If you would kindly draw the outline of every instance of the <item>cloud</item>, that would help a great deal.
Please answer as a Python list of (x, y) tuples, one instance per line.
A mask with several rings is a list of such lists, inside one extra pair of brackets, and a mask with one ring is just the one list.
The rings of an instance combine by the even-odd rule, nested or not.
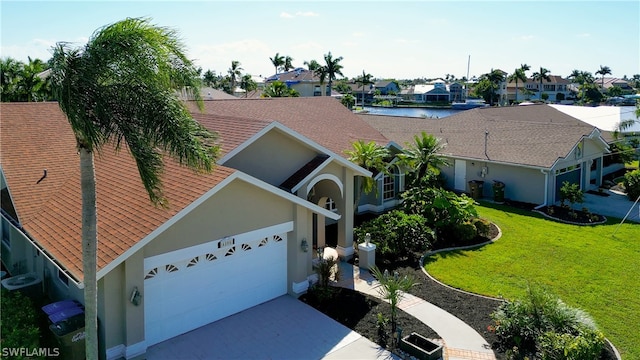
[(285, 18), (290, 19), (288, 18), (303, 17), (315, 17), (319, 16), (319, 14), (311, 11), (301, 12), (303, 11), (299, 11), (294, 14), (293, 14), (286, 12), (281, 12), (280, 15), (281, 18)]
[(534, 39), (536, 37), (533, 35), (523, 35), (518, 39), (526, 41)]
[(351, 34), (353, 35), (351, 36), (359, 38), (360, 37), (364, 37), (365, 35), (365, 33), (363, 32), (355, 32)]
[(575, 35), (580, 38), (587, 38), (591, 36), (591, 34), (589, 33), (582, 33)]

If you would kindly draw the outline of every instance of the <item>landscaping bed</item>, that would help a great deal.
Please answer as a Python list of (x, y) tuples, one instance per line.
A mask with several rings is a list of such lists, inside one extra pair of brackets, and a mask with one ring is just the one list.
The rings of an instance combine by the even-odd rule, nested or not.
[[(414, 275), (419, 284), (411, 289), (410, 293), (427, 301), (445, 310), (459, 318), (479, 333), (493, 347), (497, 359), (507, 359), (506, 353), (495, 349), (498, 337), (488, 329), (492, 322), (490, 315), (501, 304), (501, 300), (484, 297), (458, 291), (443, 285), (433, 280), (423, 272), (419, 265), (420, 253), (401, 259), (388, 259), (380, 258), (377, 262), (380, 270), (398, 271), (400, 275)], [(384, 317), (390, 318), (390, 306), (378, 299), (347, 289), (332, 289), (331, 299), (322, 299), (312, 292), (301, 297), (301, 300), (311, 305), (344, 325), (386, 348), (391, 345), (391, 338), (382, 339), (378, 334), (377, 319), (378, 313), (382, 313)], [(420, 321), (402, 311), (398, 311), (398, 324), (403, 330), (404, 335), (415, 331), (428, 338), (440, 338), (434, 331)], [(611, 360), (616, 359), (613, 350), (608, 347), (600, 360)], [(493, 224), (489, 235), (492, 239), (499, 231)], [(488, 241), (487, 238), (477, 237), (474, 241), (478, 244)], [(519, 204), (524, 208), (529, 208), (523, 204)], [(390, 328), (388, 323), (387, 332)]]

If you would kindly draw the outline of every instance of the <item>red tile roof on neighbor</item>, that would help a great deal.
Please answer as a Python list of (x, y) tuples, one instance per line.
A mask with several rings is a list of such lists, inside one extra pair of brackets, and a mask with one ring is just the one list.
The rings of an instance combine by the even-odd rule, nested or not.
[[(75, 139), (67, 120), (56, 102), (43, 103), (2, 103), (0, 107), (1, 121), (0, 154), (1, 164), (21, 225), (39, 245), (45, 249), (78, 279), (82, 280), (81, 229), (81, 202), (79, 160), (75, 146)], [(102, 268), (122, 254), (132, 246), (233, 173), (233, 169), (217, 166), (211, 174), (198, 174), (181, 166), (175, 160), (167, 159), (162, 177), (164, 193), (169, 202), (169, 209), (156, 208), (152, 205), (142, 184), (135, 163), (125, 147), (117, 154), (111, 147), (107, 147), (95, 157), (99, 238), (98, 253), (98, 269)], [(48, 175), (39, 182), (45, 168)]]
[[(274, 98), (204, 101), (205, 107), (204, 113), (211, 116), (209, 129), (219, 131), (224, 145), (226, 140), (227, 127), (234, 127), (233, 133), (236, 141), (243, 137), (247, 139), (255, 133), (258, 125), (255, 121), (271, 122), (276, 121), (321, 145), (339, 155), (346, 157), (344, 151), (352, 149), (352, 143), (358, 140), (373, 141), (385, 146), (389, 141), (383, 135), (345, 107), (336, 99), (324, 96), (318, 97)], [(230, 120), (245, 124), (252, 124), (252, 128), (223, 123)], [(194, 117), (204, 122), (206, 117), (198, 113), (193, 105)]]
[[(488, 158), (492, 161), (544, 168), (550, 168), (560, 158), (567, 156), (580, 139), (591, 134), (594, 127), (554, 109), (547, 105), (521, 106), (485, 108), (469, 110), (441, 119), (406, 118), (370, 115), (359, 115), (368, 123), (377, 129), (390, 139), (403, 146), (407, 143), (412, 143), (414, 135), (424, 131), (439, 138), (447, 145), (442, 152), (453, 157), (483, 160)], [(485, 131), (488, 131), (486, 153), (485, 155)]]

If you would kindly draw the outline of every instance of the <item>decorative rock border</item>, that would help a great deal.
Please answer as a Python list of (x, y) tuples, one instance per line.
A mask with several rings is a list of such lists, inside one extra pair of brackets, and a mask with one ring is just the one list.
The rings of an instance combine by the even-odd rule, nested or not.
[[(455, 291), (465, 294), (479, 297), (502, 302), (506, 301), (506, 300), (474, 293), (459, 289), (446, 284), (436, 279), (428, 273), (424, 267), (424, 259), (429, 256), (442, 252), (446, 252), (460, 250), (468, 250), (478, 248), (493, 243), (502, 237), (502, 231), (495, 223), (491, 223), (498, 229), (498, 234), (492, 239), (483, 243), (466, 246), (446, 248), (427, 252), (419, 259), (419, 265), (423, 273), (430, 279), (440, 285)], [(613, 351), (617, 359), (618, 360), (622, 360), (621, 356), (619, 352), (612, 342), (611, 343), (606, 337), (605, 340)], [(532, 210), (547, 217), (547, 214), (537, 210)], [(602, 223), (606, 222), (606, 217), (603, 216), (604, 220)], [(578, 225), (592, 225), (592, 224), (575, 224)], [(553, 220), (562, 221), (556, 218), (553, 218)], [(592, 223), (594, 225), (601, 223)]]

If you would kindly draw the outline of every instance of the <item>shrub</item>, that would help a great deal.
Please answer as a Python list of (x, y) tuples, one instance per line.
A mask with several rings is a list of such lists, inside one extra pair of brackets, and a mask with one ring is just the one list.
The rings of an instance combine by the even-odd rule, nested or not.
[(564, 202), (567, 201), (571, 204), (571, 208), (575, 203), (584, 203), (584, 195), (580, 188), (579, 184), (575, 183), (569, 183), (568, 181), (564, 181), (562, 186), (560, 190), (561, 204), (564, 205)]
[(630, 200), (635, 201), (640, 195), (640, 169), (629, 172), (627, 172), (624, 177), (623, 184), (625, 188), (627, 195)]
[(452, 226), (451, 237), (450, 239), (458, 244), (464, 245), (471, 242), (475, 238), (477, 234), (477, 230), (475, 226), (470, 222), (466, 222), (461, 224), (457, 224)]
[(401, 257), (410, 255), (412, 253), (423, 253), (430, 247), (435, 235), (433, 231), (427, 224), (427, 220), (418, 215), (410, 215), (397, 210), (393, 210), (376, 218), (366, 222), (354, 230), (358, 242), (364, 241), (366, 233), (370, 233), (372, 242), (376, 244), (379, 252), (381, 256), (389, 256), (391, 255)]
[(316, 270), (318, 277), (320, 287), (324, 288), (324, 289), (328, 288), (330, 280), (339, 281), (340, 279), (340, 269), (338, 265), (338, 260), (332, 256), (328, 258), (324, 258), (319, 260)]
[(453, 192), (438, 188), (415, 187), (407, 191), (402, 194), (403, 202), (403, 210), (410, 214), (417, 214), (423, 216), (427, 221), (427, 225), (436, 229), (438, 239), (444, 238), (445, 232), (452, 230), (455, 225), (462, 224), (478, 216), (475, 206), (475, 201), (464, 194), (459, 196)]
[(484, 237), (488, 237), (490, 233), (491, 228), (491, 224), (488, 220), (479, 218), (475, 218), (471, 220), (471, 222), (474, 226), (478, 235)]
[(1, 318), (2, 348), (21, 348), (34, 349), (39, 347), (39, 335), (38, 318), (35, 307), (30, 299), (17, 291), (8, 291), (2, 287), (0, 298)]
[[(604, 347), (604, 336), (597, 329), (592, 319), (584, 311), (568, 306), (559, 299), (541, 290), (530, 287), (526, 298), (502, 304), (491, 316), (494, 322), (493, 328), (497, 336), (499, 345), (504, 350), (518, 349), (515, 357), (531, 356), (535, 358), (548, 359), (597, 359)], [(555, 357), (558, 353), (564, 356)]]

